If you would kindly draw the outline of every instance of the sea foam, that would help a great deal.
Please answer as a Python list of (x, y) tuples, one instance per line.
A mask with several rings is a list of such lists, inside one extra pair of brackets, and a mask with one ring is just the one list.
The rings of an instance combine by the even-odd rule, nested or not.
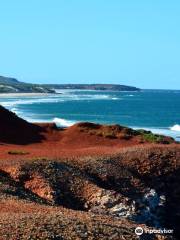
[(5, 107), (13, 107), (19, 105), (26, 105), (46, 103), (51, 103), (62, 102), (63, 100), (64, 99), (50, 98), (41, 98), (37, 99), (33, 98), (32, 99), (28, 99), (24, 100), (21, 99), (12, 101), (11, 99), (11, 101), (1, 102), (1, 106), (2, 105)]
[(77, 122), (69, 120), (68, 120), (60, 118), (57, 118), (57, 117), (53, 119), (53, 121), (57, 126), (58, 127), (67, 127), (71, 126)]
[(69, 101), (75, 101), (94, 100), (115, 100), (119, 99), (111, 96), (112, 95), (100, 94), (92, 94), (94, 95), (88, 94), (74, 94), (66, 92), (66, 93), (60, 95), (58, 94), (53, 95), (49, 95), (46, 97), (30, 97), (26, 98), (26, 97), (22, 99), (23, 98), (17, 99), (19, 98), (9, 98), (8, 100), (4, 101), (1, 102), (1, 105), (10, 109), (22, 105), (28, 105), (50, 103), (57, 103)]
[(180, 125), (176, 124), (169, 129), (173, 131), (178, 131), (179, 133), (180, 129)]

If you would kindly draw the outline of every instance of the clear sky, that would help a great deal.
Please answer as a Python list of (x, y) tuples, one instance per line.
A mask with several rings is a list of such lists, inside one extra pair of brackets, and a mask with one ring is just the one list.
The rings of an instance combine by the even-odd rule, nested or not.
[(133, 0), (32, 0), (28, 1), (20, 0), (6, 0), (0, 2), (0, 75), (11, 76), (27, 82), (42, 83), (113, 83), (131, 85), (143, 88), (157, 88), (180, 89), (180, 0)]

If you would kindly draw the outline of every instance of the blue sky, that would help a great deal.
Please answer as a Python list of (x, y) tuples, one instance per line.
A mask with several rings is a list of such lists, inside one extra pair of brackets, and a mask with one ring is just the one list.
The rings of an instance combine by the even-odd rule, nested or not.
[(0, 75), (12, 76), (24, 81), (38, 83), (112, 83), (132, 85), (143, 88), (157, 88), (180, 89), (180, 1), (176, 0), (171, 1), (167, 0), (151, 0), (147, 1), (141, 0), (53, 0), (33, 0), (29, 1), (19, 0), (14, 1), (10, 0), (0, 2)]

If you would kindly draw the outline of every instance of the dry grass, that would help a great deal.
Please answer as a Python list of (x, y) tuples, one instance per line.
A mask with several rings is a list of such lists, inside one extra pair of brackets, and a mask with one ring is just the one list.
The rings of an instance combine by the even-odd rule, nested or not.
[(134, 130), (130, 128), (118, 125), (102, 125), (90, 123), (88, 123), (84, 122), (86, 123), (81, 123), (77, 124), (77, 126), (80, 130), (81, 132), (85, 132), (91, 135), (101, 136), (102, 137), (114, 139), (123, 139), (128, 140), (134, 137), (138, 137), (140, 139), (140, 143), (141, 142), (160, 143), (165, 144), (173, 143), (174, 142), (173, 138), (164, 136), (163, 135), (153, 134), (152, 132), (143, 130)]
[(30, 153), (26, 151), (16, 150), (11, 150), (7, 152), (9, 153), (7, 154), (14, 155), (27, 155)]

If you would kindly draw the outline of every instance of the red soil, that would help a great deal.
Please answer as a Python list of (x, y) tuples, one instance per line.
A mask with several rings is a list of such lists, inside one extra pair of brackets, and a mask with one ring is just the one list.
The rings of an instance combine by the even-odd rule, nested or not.
[[(66, 129), (57, 129), (56, 125), (48, 123), (31, 124), (18, 117), (13, 113), (0, 106), (0, 161), (17, 159), (48, 158), (54, 159), (58, 158), (93, 155), (93, 156), (110, 154), (119, 152), (122, 148), (146, 144), (148, 143), (144, 141), (143, 142), (140, 136), (135, 134), (132, 129), (127, 128), (116, 125), (110, 126), (87, 123), (80, 123)], [(20, 154), (22, 153), (28, 153), (26, 154)]]
[[(12, 144), (4, 143), (0, 144), (0, 160), (10, 159), (39, 158), (51, 158), (68, 157), (94, 155), (110, 154), (118, 152), (122, 148), (141, 144), (137, 136), (130, 140), (114, 138), (114, 139), (109, 138), (81, 131), (77, 124), (71, 127), (66, 129), (57, 130), (54, 125), (46, 124), (39, 124), (36, 126), (41, 126), (41, 140), (38, 142), (26, 144)], [(29, 153), (25, 155), (15, 154), (10, 154), (7, 152), (15, 152), (13, 151), (22, 152), (20, 151)], [(17, 139), (20, 133), (17, 133)]]
[(43, 130), (42, 128), (36, 125), (30, 123), (18, 117), (12, 112), (9, 111), (1, 106), (0, 107), (0, 142), (9, 143), (20, 144), (24, 144), (33, 143), (41, 141), (44, 137), (40, 134)]
[[(165, 219), (173, 219), (174, 223), (168, 227), (178, 230), (178, 225), (180, 213), (179, 204), (179, 175), (180, 146), (174, 142), (168, 145), (151, 144), (141, 138), (143, 137), (130, 129), (116, 125), (112, 126), (105, 126), (88, 123), (80, 123), (66, 129), (57, 129), (56, 124), (31, 124), (19, 118), (0, 106), (0, 240), (37, 239), (63, 239), (67, 240), (78, 239), (112, 239), (116, 240), (123, 239), (132, 240), (138, 238), (134, 233), (134, 228), (140, 224), (121, 217), (121, 210), (127, 207), (128, 214), (132, 214), (131, 203), (140, 201), (149, 189), (154, 189), (158, 194), (167, 196), (167, 210)], [(161, 236), (153, 236), (153, 239), (177, 239)], [(153, 219), (151, 223), (146, 222), (146, 227), (153, 226)]]

